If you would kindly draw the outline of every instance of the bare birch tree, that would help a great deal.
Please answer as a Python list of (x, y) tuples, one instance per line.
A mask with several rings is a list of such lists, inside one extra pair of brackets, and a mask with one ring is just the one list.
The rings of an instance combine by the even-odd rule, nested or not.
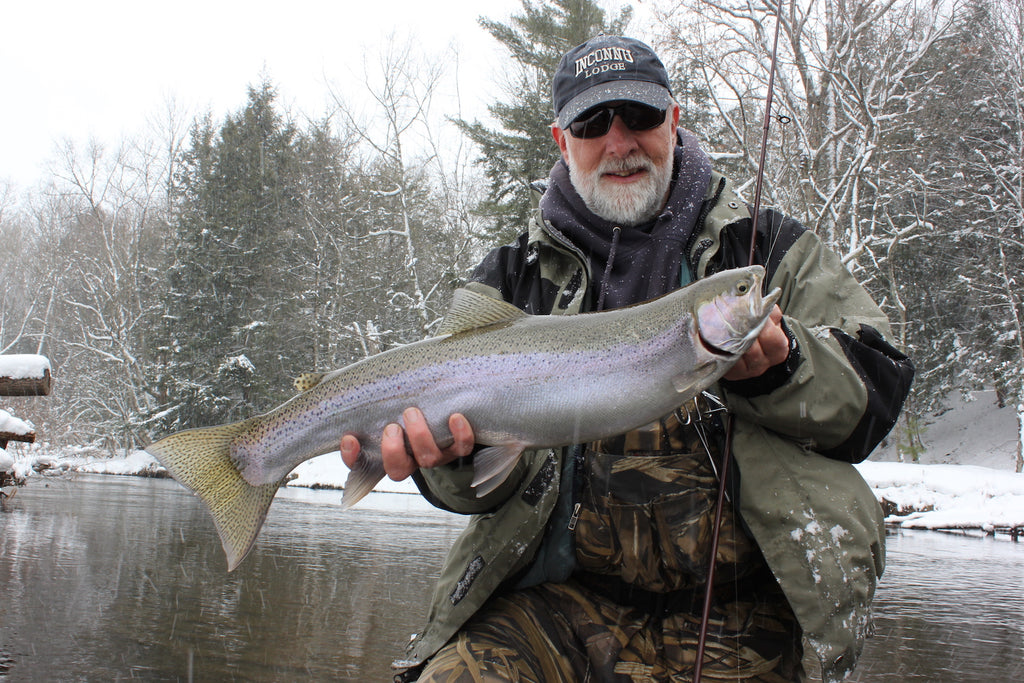
[[(848, 268), (874, 293), (892, 320), (897, 343), (917, 355), (918, 343), (926, 354), (936, 345), (930, 331), (914, 328), (908, 295), (918, 283), (905, 275), (901, 257), (919, 241), (933, 237), (936, 230), (930, 201), (935, 192), (924, 173), (932, 159), (919, 151), (934, 143), (936, 131), (921, 129), (926, 110), (940, 98), (935, 84), (952, 66), (936, 57), (952, 35), (959, 8), (958, 2), (903, 0), (682, 0), (661, 12), (670, 51), (701, 67), (731, 148), (742, 156), (738, 181), (756, 174), (775, 23), (779, 22), (780, 38), (765, 180), (765, 199), (801, 219), (838, 253)], [(927, 406), (914, 407), (913, 400), (903, 417), (912, 422)], [(939, 330), (943, 343), (956, 344), (953, 330)]]
[(156, 398), (151, 366), (153, 333), (160, 314), (157, 292), (161, 278), (167, 232), (163, 181), (168, 160), (148, 150), (124, 146), (110, 155), (94, 144), (82, 153), (69, 143), (64, 150), (51, 192), (60, 199), (65, 224), (57, 264), (60, 269), (57, 291), (59, 318), (51, 324), (52, 345), (61, 349), (71, 391), (62, 392), (60, 399), (78, 422), (77, 429), (128, 447), (139, 444), (138, 418), (156, 406)]
[(359, 137), (364, 169), (360, 211), (363, 229), (358, 238), (361, 253), (367, 256), (365, 277), (375, 280), (383, 291), (386, 308), (378, 296), (376, 313), (366, 310), (364, 315), (349, 322), (349, 330), (362, 336), (368, 350), (379, 348), (386, 338), (403, 343), (430, 334), (444, 314), (450, 293), (469, 263), (469, 229), (474, 223), (465, 200), (457, 198), (467, 187), (466, 163), (458, 156), (447, 155), (442, 151), (431, 107), (435, 94), (446, 76), (442, 66), (448, 61), (418, 55), (409, 42), (392, 41), (374, 62), (365, 64), (364, 83), (371, 102), (369, 115), (362, 116), (335, 94), (335, 99), (349, 129)]
[(774, 131), (765, 176), (767, 197), (796, 215), (826, 240), (856, 273), (860, 262), (876, 264), (884, 259), (893, 242), (927, 226), (918, 213), (892, 210), (902, 204), (896, 199), (917, 187), (913, 173), (890, 165), (891, 141), (907, 134), (908, 115), (921, 105), (930, 81), (923, 68), (932, 48), (949, 33), (951, 8), (945, 3), (924, 4), (902, 0), (795, 0), (791, 2), (744, 0), (683, 0), (661, 13), (669, 49), (701, 66), (720, 117), (751, 178), (756, 172), (774, 26), (780, 20), (781, 35), (775, 89)]

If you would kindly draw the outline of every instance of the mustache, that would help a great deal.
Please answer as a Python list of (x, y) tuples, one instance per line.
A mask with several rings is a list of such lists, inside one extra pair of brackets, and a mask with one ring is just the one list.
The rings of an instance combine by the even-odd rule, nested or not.
[(602, 160), (597, 169), (597, 174), (634, 172), (640, 170), (645, 170), (651, 172), (655, 171), (655, 166), (652, 160), (640, 151), (630, 153), (627, 157), (608, 159)]

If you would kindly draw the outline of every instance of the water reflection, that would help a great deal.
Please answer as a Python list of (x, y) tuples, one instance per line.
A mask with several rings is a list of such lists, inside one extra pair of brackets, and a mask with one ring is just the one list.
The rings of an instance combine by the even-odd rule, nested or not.
[[(435, 511), (415, 496), (371, 496), (342, 514), (337, 491), (287, 490), (275, 501), (256, 550), (230, 575), (211, 521), (196, 499), (172, 481), (96, 476), (74, 480), (32, 480), (0, 515), (0, 681), (85, 681), (139, 679), (152, 681), (388, 681), (391, 660), (401, 653), (410, 634), (422, 626), (428, 596), (443, 556), (461, 527), (461, 519)], [(877, 635), (869, 641), (854, 681), (1024, 681), (1024, 543), (947, 536), (931, 532), (905, 532), (889, 537), (889, 565), (876, 600)]]
[(888, 565), (875, 602), (876, 636), (869, 640), (853, 681), (893, 683), (901, 682), (1024, 681), (1024, 544), (1003, 539), (963, 537), (925, 531), (902, 531), (888, 536)]
[(341, 514), (338, 492), (290, 493), (275, 502), (256, 548), (237, 570), (230, 575), (209, 517), (196, 500), (172, 481), (88, 476), (78, 481), (31, 482), (0, 517), (0, 595), (0, 654), (9, 657), (7, 679), (13, 681), (179, 680), (256, 681), (305, 680), (387, 680), (391, 659), (401, 652), (410, 634), (422, 625), (427, 595), (444, 554), (461, 527), (457, 518), (432, 511), (412, 496), (400, 496), (401, 514), (373, 509), (373, 504)]

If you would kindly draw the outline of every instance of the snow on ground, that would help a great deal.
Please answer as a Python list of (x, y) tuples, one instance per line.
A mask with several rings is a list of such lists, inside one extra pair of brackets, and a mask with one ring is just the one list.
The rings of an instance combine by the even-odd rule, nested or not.
[[(968, 400), (964, 401), (954, 395), (949, 396), (949, 409), (928, 416), (923, 429), (922, 440), (926, 450), (920, 457), (920, 464), (967, 464), (999, 469), (1013, 469), (1015, 465), (1017, 431), (1015, 409), (1012, 405), (998, 406), (994, 390), (971, 392)], [(879, 448), (871, 457), (871, 461), (899, 461), (894, 444), (890, 441)]]
[(1009, 527), (1024, 527), (1024, 474), (969, 465), (928, 465), (867, 461), (856, 466), (884, 505), (887, 501), (887, 522), (909, 528), (944, 529), (971, 528), (986, 530)]

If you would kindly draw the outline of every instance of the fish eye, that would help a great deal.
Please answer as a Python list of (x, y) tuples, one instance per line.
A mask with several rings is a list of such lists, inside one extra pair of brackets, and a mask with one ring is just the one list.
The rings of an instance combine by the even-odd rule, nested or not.
[(738, 294), (746, 294), (749, 290), (749, 284), (745, 282), (740, 282), (737, 287)]

